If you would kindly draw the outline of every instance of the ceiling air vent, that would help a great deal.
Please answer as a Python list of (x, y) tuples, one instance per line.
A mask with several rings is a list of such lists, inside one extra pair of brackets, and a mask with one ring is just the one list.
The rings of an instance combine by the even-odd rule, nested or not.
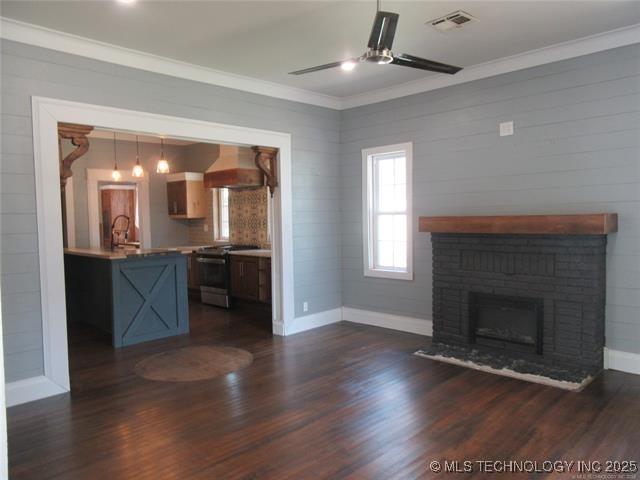
[(460, 28), (471, 22), (479, 21), (475, 17), (463, 11), (459, 10), (439, 18), (426, 22), (437, 30), (444, 32), (457, 28)]

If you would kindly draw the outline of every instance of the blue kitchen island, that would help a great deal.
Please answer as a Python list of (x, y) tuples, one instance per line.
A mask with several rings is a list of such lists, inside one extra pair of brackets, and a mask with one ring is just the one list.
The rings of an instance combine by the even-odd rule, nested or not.
[(189, 330), (186, 257), (179, 252), (164, 249), (122, 250), (115, 251), (96, 249), (67, 248), (64, 254), (66, 291), (67, 321), (89, 324), (110, 334), (113, 347), (122, 347), (171, 336), (187, 334)]

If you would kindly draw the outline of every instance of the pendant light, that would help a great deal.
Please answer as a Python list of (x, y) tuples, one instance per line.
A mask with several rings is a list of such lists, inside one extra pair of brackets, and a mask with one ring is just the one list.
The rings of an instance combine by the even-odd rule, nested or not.
[(157, 170), (156, 168), (157, 173), (169, 173), (170, 170), (168, 161), (165, 159), (164, 152), (163, 138), (161, 136), (161, 156), (157, 164)]
[(116, 134), (115, 131), (113, 135), (114, 143), (114, 168), (111, 174), (112, 179), (117, 182), (121, 180), (121, 174), (118, 169), (117, 161), (116, 146)]
[(139, 156), (139, 144), (138, 135), (136, 135), (136, 162), (132, 170), (132, 176), (138, 178), (143, 177), (144, 175), (144, 171), (140, 163)]

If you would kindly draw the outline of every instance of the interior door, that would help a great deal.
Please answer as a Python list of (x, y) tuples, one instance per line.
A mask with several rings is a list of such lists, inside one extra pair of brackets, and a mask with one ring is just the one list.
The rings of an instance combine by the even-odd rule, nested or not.
[(128, 234), (128, 240), (132, 242), (137, 240), (138, 235), (135, 227), (136, 209), (136, 198), (134, 189), (115, 189), (107, 188), (101, 190), (102, 225), (101, 226), (102, 236), (101, 234), (102, 247), (110, 248), (111, 244), (111, 226), (115, 218), (119, 215), (125, 215), (130, 218)]

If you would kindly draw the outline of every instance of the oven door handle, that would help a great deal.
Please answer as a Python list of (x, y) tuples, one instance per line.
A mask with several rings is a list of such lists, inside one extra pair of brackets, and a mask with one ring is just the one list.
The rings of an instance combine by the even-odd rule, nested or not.
[(214, 264), (222, 265), (226, 264), (226, 260), (224, 259), (207, 258), (201, 257), (197, 257), (197, 262), (201, 263)]

